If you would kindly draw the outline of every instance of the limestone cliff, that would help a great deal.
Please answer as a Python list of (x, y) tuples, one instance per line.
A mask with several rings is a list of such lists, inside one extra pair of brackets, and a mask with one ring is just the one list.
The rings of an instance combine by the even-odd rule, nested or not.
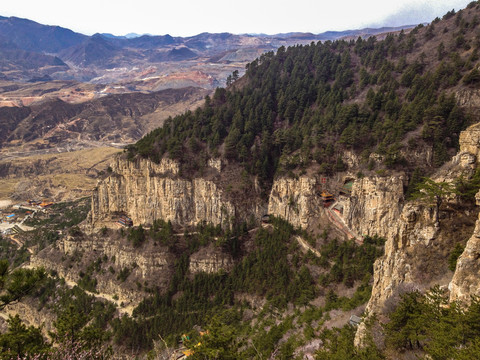
[[(479, 262), (480, 254), (480, 215), (476, 222), (474, 230), (467, 242), (464, 251), (458, 260), (455, 272), (449, 286), (451, 301), (469, 302), (472, 295), (480, 296), (480, 266)], [(460, 153), (453, 159), (453, 163), (457, 163), (467, 171), (473, 172), (480, 162), (480, 123), (471, 126), (460, 134)], [(469, 96), (469, 101), (473, 101), (477, 104), (480, 98), (478, 91), (473, 91)], [(480, 206), (480, 192), (476, 194), (476, 203)]]
[(393, 229), (391, 225), (399, 218), (403, 205), (403, 188), (405, 180), (403, 175), (382, 177), (376, 176), (370, 177), (366, 177), (356, 180), (353, 185), (351, 195), (345, 202), (344, 207), (344, 217), (347, 225), (361, 235), (378, 235), (384, 237), (388, 237), (391, 233)]
[(419, 204), (407, 204), (403, 209), (398, 219), (389, 224), (383, 231), (386, 236), (385, 255), (374, 263), (374, 278), (371, 298), (366, 309), (370, 313), (383, 313), (390, 298), (408, 290), (429, 288), (432, 283), (445, 283), (443, 277), (445, 268), (435, 272), (436, 261), (439, 255), (438, 251), (445, 239), (438, 238), (438, 229), (435, 225), (435, 214), (433, 208)]
[[(378, 234), (386, 238), (385, 255), (375, 262), (372, 295), (367, 307), (369, 313), (381, 314), (389, 311), (402, 292), (418, 289), (423, 291), (435, 284), (447, 286), (452, 278), (452, 272), (448, 270), (447, 259), (455, 244), (472, 231), (472, 212), (456, 207), (454, 200), (442, 208), (439, 215), (440, 224), (436, 224), (436, 211), (434, 206), (416, 201), (402, 202), (404, 178), (392, 176), (383, 180), (368, 178), (355, 182), (352, 192), (352, 197), (345, 207), (349, 225), (363, 234)], [(460, 134), (460, 150), (458, 155), (436, 173), (432, 178), (441, 181), (453, 181), (461, 175), (470, 175), (478, 162), (477, 155), (480, 149), (480, 125), (476, 124)], [(464, 297), (479, 289), (478, 266), (475, 262), (479, 247), (477, 234), (480, 233), (480, 223), (477, 223), (475, 234), (469, 241), (466, 249), (460, 260), (450, 288), (452, 292), (452, 299)]]
[[(469, 302), (472, 295), (480, 296), (480, 243), (480, 214), (477, 220), (474, 232), (470, 239), (468, 240), (464, 251), (457, 261), (456, 269), (451, 282), (449, 285), (450, 295), (450, 300), (453, 301)], [(480, 205), (480, 191), (476, 196), (477, 205)]]
[(466, 163), (473, 163), (479, 161), (480, 149), (480, 123), (471, 126), (465, 131), (461, 132), (459, 140), (461, 146), (459, 156), (465, 155), (463, 161)]
[(5, 307), (0, 315), (2, 317), (6, 320), (9, 316), (13, 316), (18, 315), (24, 323), (28, 326), (32, 326), (41, 327), (42, 332), (44, 336), (48, 336), (49, 332), (55, 330), (54, 325), (55, 317), (53, 313), (49, 310), (45, 308), (39, 309), (37, 303), (31, 299), (24, 299), (20, 302), (16, 302)]
[[(471, 215), (468, 211), (460, 213), (449, 205), (444, 207), (440, 213), (441, 225), (436, 224), (436, 209), (428, 204), (404, 200), (404, 188), (408, 179), (401, 173), (386, 176), (367, 176), (355, 180), (349, 197), (343, 199), (343, 219), (349, 228), (361, 235), (378, 235), (386, 238), (385, 255), (375, 263), (374, 280), (372, 296), (367, 308), (371, 312), (382, 313), (389, 305), (389, 301), (406, 289), (416, 287), (424, 290), (436, 283), (447, 285), (453, 274), (448, 271), (446, 259), (457, 240), (455, 236), (471, 230)], [(100, 183), (94, 193), (91, 216), (93, 223), (101, 224), (103, 220), (117, 213), (127, 213), (135, 223), (151, 223), (156, 219), (168, 220), (177, 225), (193, 225), (201, 221), (220, 225), (239, 214), (238, 204), (227, 193), (214, 177), (198, 177), (189, 179), (181, 178), (178, 163), (164, 159), (159, 165), (142, 159), (133, 162), (117, 158), (112, 167), (112, 174)], [(286, 219), (295, 226), (308, 228), (323, 221), (324, 212), (320, 198), (317, 193), (317, 178), (305, 175), (297, 178), (277, 178), (273, 183), (268, 202), (268, 213)], [(460, 174), (469, 175), (477, 165), (480, 146), (480, 123), (469, 128), (460, 135), (460, 151), (452, 161), (437, 172), (432, 178), (444, 181), (454, 181)], [(451, 286), (453, 292), (459, 294), (469, 294), (473, 292), (464, 287), (476, 287), (473, 280), (463, 283), (467, 276), (461, 273), (461, 269), (468, 268), (467, 272), (475, 271), (472, 264), (477, 246), (472, 238), (459, 262), (457, 274)], [(216, 272), (221, 269), (228, 270), (233, 262), (228, 258), (210, 251), (211, 258), (206, 258), (203, 253), (193, 254), (190, 265), (190, 272)], [(209, 161), (209, 168), (218, 174), (223, 171), (221, 160)], [(249, 210), (259, 220), (261, 208), (256, 201), (252, 201)]]
[[(247, 220), (253, 215), (257, 221), (265, 212), (284, 218), (296, 226), (306, 228), (318, 219), (322, 203), (316, 192), (316, 178), (303, 176), (297, 179), (291, 178), (279, 178), (274, 181), (269, 197), (268, 206), (253, 193), (249, 201), (242, 200), (247, 205), (241, 206), (237, 202), (228, 197), (225, 191), (212, 179), (197, 177), (191, 180), (182, 178), (179, 174), (179, 166), (176, 162), (166, 159), (157, 164), (145, 159), (130, 161), (117, 157), (111, 167), (113, 172), (99, 183), (92, 196), (91, 220), (94, 227), (101, 227), (121, 213), (127, 214), (135, 224), (150, 224), (156, 219), (171, 221), (174, 225), (191, 226), (203, 221), (214, 224), (224, 224), (237, 215)], [(217, 160), (207, 163), (211, 169), (219, 173), (223, 166)]]
[(164, 158), (159, 165), (144, 159), (128, 161), (118, 157), (112, 166), (112, 174), (99, 183), (93, 194), (91, 216), (93, 225), (98, 225), (106, 218), (116, 213), (124, 213), (131, 217), (135, 224), (150, 224), (157, 219), (162, 219), (181, 226), (194, 225), (202, 221), (217, 225), (225, 223), (236, 214), (237, 210), (234, 204), (226, 199), (223, 192), (213, 181), (198, 177), (191, 180), (184, 179), (179, 176), (179, 165), (173, 161)]
[(435, 225), (435, 212), (433, 207), (417, 203), (404, 203), (404, 197), (403, 186), (405, 179), (403, 175), (383, 177), (367, 177), (357, 180), (352, 187), (351, 197), (345, 201), (344, 209), (345, 221), (350, 228), (363, 235), (378, 235), (386, 238), (385, 255), (374, 264), (374, 279), (372, 295), (367, 307), (367, 311), (378, 313), (382, 312), (387, 300), (407, 288), (418, 287), (422, 288), (435, 281), (442, 282), (443, 272), (430, 271), (426, 273), (420, 269), (434, 264), (435, 255), (430, 253), (442, 243), (437, 239), (438, 229)]
[(319, 216), (319, 212), (322, 206), (319, 198), (316, 194), (316, 179), (302, 175), (299, 179), (289, 178), (280, 178), (275, 180), (270, 193), (268, 205), (268, 213), (272, 215), (280, 217), (288, 221), (295, 226), (306, 228)]
[(207, 247), (204, 247), (190, 256), (189, 273), (194, 274), (201, 272), (210, 273), (217, 273), (221, 271), (229, 272), (233, 268), (234, 264), (232, 257), (229, 255), (224, 253), (221, 248), (211, 244)]
[[(479, 261), (480, 257), (480, 215), (476, 222), (475, 229), (472, 235), (467, 242), (464, 251), (458, 260), (455, 272), (449, 287), (450, 293), (450, 301), (456, 301), (469, 302), (472, 295), (480, 296), (480, 265)], [(457, 160), (466, 166), (473, 168), (480, 162), (480, 122), (470, 127), (460, 135), (461, 151)], [(480, 206), (480, 192), (476, 194), (476, 203)], [(478, 103), (478, 91), (475, 94)]]
[[(58, 241), (57, 245), (48, 247), (30, 258), (30, 267), (43, 267), (54, 270), (71, 285), (78, 283), (86, 269), (101, 258), (102, 264), (102, 270), (91, 275), (97, 280), (96, 290), (100, 294), (111, 301), (113, 297), (118, 298), (117, 304), (124, 302), (124, 306), (134, 305), (141, 301), (145, 294), (136, 284), (149, 284), (163, 290), (167, 288), (173, 268), (175, 258), (165, 247), (148, 243), (139, 248), (135, 248), (124, 239), (98, 234), (76, 238), (68, 236)], [(118, 274), (123, 270), (128, 272), (128, 281), (118, 279)]]

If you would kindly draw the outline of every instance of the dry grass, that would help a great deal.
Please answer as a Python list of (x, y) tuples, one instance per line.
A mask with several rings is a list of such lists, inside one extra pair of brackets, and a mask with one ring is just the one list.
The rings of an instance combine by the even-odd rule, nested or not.
[(9, 165), (8, 171), (0, 181), (0, 199), (17, 198), (25, 198), (31, 196), (46, 196), (56, 200), (65, 200), (88, 195), (96, 184), (99, 172), (106, 170), (115, 155), (121, 151), (117, 148), (107, 147), (102, 147), (70, 152), (31, 156), (5, 161), (0, 161), (0, 166)]
[(16, 185), (19, 181), (15, 179), (1, 179), (0, 182), (0, 199), (6, 200), (7, 199), (14, 193)]
[(198, 96), (191, 97), (170, 105), (166, 104), (163, 104), (157, 108), (154, 112), (142, 116), (142, 119), (146, 125), (145, 124), (145, 128), (147, 133), (159, 127), (163, 126), (163, 124), (168, 117), (174, 117), (179, 114), (181, 114), (189, 110), (193, 110), (201, 106), (204, 102), (204, 97), (210, 92), (206, 91), (199, 91)]

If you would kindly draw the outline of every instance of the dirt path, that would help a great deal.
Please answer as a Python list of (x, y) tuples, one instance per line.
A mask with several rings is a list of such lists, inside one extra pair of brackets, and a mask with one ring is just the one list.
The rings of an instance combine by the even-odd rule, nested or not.
[(306, 241), (301, 237), (299, 236), (295, 236), (296, 239), (298, 243), (306, 252), (310, 251), (315, 255), (318, 257), (321, 257), (321, 253), (316, 249), (313, 247)]
[[(131, 305), (124, 307), (121, 306), (122, 300), (118, 299), (119, 300), (115, 300), (112, 296), (108, 294), (98, 293), (94, 293), (83, 289), (83, 291), (89, 295), (93, 296), (98, 299), (101, 299), (109, 301), (113, 303), (117, 306), (118, 311), (122, 314), (127, 314), (131, 316), (133, 311), (134, 307), (135, 306)], [(67, 279), (64, 279), (66, 284), (70, 287), (73, 288), (74, 286), (78, 286), (79, 285), (75, 282)]]
[[(18, 248), (20, 248), (25, 245), (14, 236), (11, 236), (8, 238), (18, 246)], [(34, 253), (32, 249), (31, 248), (27, 248), (27, 251), (31, 254), (33, 254)]]

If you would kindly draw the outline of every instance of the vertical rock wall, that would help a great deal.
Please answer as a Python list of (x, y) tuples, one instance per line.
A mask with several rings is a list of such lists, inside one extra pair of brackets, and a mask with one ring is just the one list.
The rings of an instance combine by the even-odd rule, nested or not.
[[(450, 301), (470, 302), (472, 296), (480, 296), (480, 213), (479, 218), (476, 222), (475, 230), (471, 237), (468, 241), (463, 252), (457, 261), (456, 269), (454, 275), (450, 284), (449, 283), (450, 297)], [(477, 205), (480, 205), (480, 192), (476, 194)]]
[(288, 221), (295, 226), (306, 228), (318, 218), (319, 212), (322, 207), (321, 201), (316, 194), (316, 179), (311, 177), (303, 176), (297, 179), (291, 178), (279, 178), (274, 181), (269, 198), (268, 207), (268, 213), (272, 215), (280, 217)]
[[(444, 218), (439, 227), (435, 221), (436, 217), (435, 208), (422, 203), (410, 202), (402, 205), (398, 202), (400, 191), (400, 180), (393, 177), (385, 180), (386, 191), (377, 192), (376, 187), (372, 190), (371, 178), (355, 184), (351, 204), (347, 208), (349, 224), (370, 235), (374, 231), (386, 238), (385, 255), (377, 260), (374, 265), (374, 280), (371, 298), (367, 306), (367, 312), (381, 314), (386, 312), (399, 294), (413, 289), (426, 290), (435, 284), (446, 285), (450, 282), (451, 300), (465, 300), (472, 294), (480, 295), (480, 220), (477, 221), (475, 230), (458, 262), (456, 271), (452, 279), (446, 267), (446, 260), (449, 255), (448, 251), (458, 239), (454, 239), (454, 232), (444, 227), (449, 217), (453, 225), (459, 215), (452, 212)], [(475, 124), (460, 134), (460, 150), (458, 154), (432, 177), (441, 181), (455, 181), (460, 175), (471, 174), (477, 165), (480, 151), (480, 124)], [(356, 343), (360, 344), (364, 328), (360, 327), (357, 333)], [(378, 192), (376, 196), (367, 194)]]
[(380, 177), (376, 176), (374, 177), (366, 177), (356, 180), (353, 185), (351, 195), (345, 202), (344, 209), (344, 216), (346, 224), (360, 235), (378, 235), (384, 237), (390, 236), (393, 230), (392, 224), (397, 221), (401, 213), (403, 205), (403, 188), (405, 180), (405, 176), (396, 176)]
[(162, 219), (178, 225), (193, 225), (203, 221), (217, 225), (225, 223), (236, 214), (236, 208), (231, 202), (226, 200), (222, 192), (213, 181), (197, 178), (190, 180), (183, 179), (178, 176), (179, 168), (175, 162), (165, 159), (158, 165), (143, 159), (132, 162), (117, 158), (112, 167), (112, 174), (97, 185), (92, 197), (92, 207), (91, 216), (94, 226), (105, 218), (116, 213), (124, 213), (131, 217), (135, 224), (148, 224), (157, 219)]

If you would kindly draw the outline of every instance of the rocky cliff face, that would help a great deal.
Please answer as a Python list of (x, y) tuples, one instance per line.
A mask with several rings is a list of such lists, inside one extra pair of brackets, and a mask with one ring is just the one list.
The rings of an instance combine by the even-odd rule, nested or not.
[(367, 177), (356, 180), (353, 185), (351, 195), (345, 202), (344, 207), (344, 217), (347, 225), (361, 235), (378, 235), (384, 237), (391, 235), (393, 229), (391, 225), (398, 219), (403, 207), (403, 187), (405, 180), (405, 176), (400, 176), (380, 177)]
[(459, 156), (461, 157), (460, 161), (461, 161), (465, 164), (479, 163), (480, 145), (480, 123), (471, 126), (465, 131), (461, 132), (459, 140), (460, 145), (460, 149)]
[[(473, 233), (467, 242), (464, 251), (458, 260), (455, 272), (449, 286), (451, 301), (469, 302), (472, 295), (480, 296), (480, 280), (479, 276), (480, 270), (480, 215), (478, 216)], [(464, 169), (464, 172), (471, 173), (477, 168), (480, 161), (480, 123), (471, 126), (460, 134), (460, 153), (451, 161)], [(478, 91), (472, 91), (464, 95), (466, 101), (475, 107), (480, 101), (480, 96)], [(480, 206), (480, 192), (476, 194), (476, 204)]]
[[(440, 212), (441, 226), (436, 225), (436, 210), (432, 205), (418, 202), (405, 202), (403, 190), (407, 180), (403, 174), (384, 176), (373, 176), (357, 179), (353, 185), (350, 197), (343, 202), (343, 214), (346, 225), (360, 235), (378, 235), (386, 238), (385, 255), (375, 263), (374, 282), (372, 296), (367, 308), (369, 312), (382, 313), (389, 305), (389, 301), (404, 291), (415, 287), (425, 290), (435, 283), (447, 285), (453, 274), (447, 270), (447, 261), (450, 251), (458, 240), (454, 235), (469, 228), (470, 215), (460, 214), (447, 206)], [(96, 223), (116, 212), (128, 214), (135, 223), (150, 223), (157, 219), (169, 220), (178, 225), (191, 225), (204, 221), (215, 224), (222, 224), (239, 213), (235, 203), (231, 201), (214, 181), (201, 178), (187, 180), (180, 177), (178, 164), (165, 159), (158, 165), (144, 159), (132, 162), (118, 158), (112, 167), (113, 173), (100, 183), (93, 196), (92, 221)], [(317, 178), (310, 176), (302, 176), (298, 178), (279, 178), (274, 181), (268, 201), (268, 213), (286, 219), (295, 226), (307, 228), (319, 222), (323, 213), (321, 201), (316, 190)], [(480, 123), (461, 133), (460, 140), (461, 147), (459, 154), (433, 177), (443, 181), (452, 181), (462, 174), (471, 174), (477, 163), (480, 150)], [(476, 240), (480, 238), (474, 235), (460, 260), (457, 272), (451, 286), (453, 298), (467, 297), (478, 288), (473, 276), (466, 275), (476, 273), (474, 261), (478, 253)], [(191, 255), (190, 273), (203, 272), (216, 272), (221, 269), (228, 270), (233, 262), (230, 258), (210, 252), (210, 259), (200, 253)], [(218, 172), (223, 169), (221, 162), (211, 161), (210, 168)], [(259, 217), (258, 210), (251, 210)]]
[(48, 310), (44, 308), (40, 310), (35, 302), (30, 299), (24, 299), (20, 302), (15, 303), (7, 306), (2, 310), (2, 314), (0, 316), (6, 320), (10, 316), (14, 317), (17, 313), (22, 320), (27, 326), (31, 326), (42, 327), (41, 330), (44, 336), (48, 336), (49, 332), (55, 330), (54, 326), (55, 316)]
[(189, 180), (179, 178), (179, 167), (177, 163), (164, 158), (159, 165), (143, 159), (132, 162), (117, 157), (112, 167), (112, 174), (104, 180), (99, 183), (93, 194), (91, 217), (93, 225), (98, 225), (105, 218), (116, 213), (124, 213), (131, 217), (135, 224), (150, 224), (157, 219), (162, 219), (183, 226), (196, 224), (202, 221), (215, 224), (223, 224), (236, 215), (237, 209), (224, 195), (214, 182), (203, 178), (196, 178)]
[(207, 247), (204, 247), (190, 256), (189, 272), (192, 274), (203, 272), (211, 274), (212, 273), (217, 273), (221, 271), (229, 272), (233, 268), (234, 264), (233, 260), (231, 256), (222, 252), (220, 247), (216, 247), (211, 244)]
[[(235, 216), (242, 215), (247, 219), (249, 213), (258, 220), (264, 212), (284, 218), (296, 226), (306, 228), (317, 220), (321, 207), (321, 202), (316, 192), (316, 178), (304, 176), (297, 179), (289, 178), (278, 178), (273, 184), (267, 205), (252, 198), (246, 209), (240, 209), (214, 181), (199, 177), (191, 180), (184, 179), (179, 176), (179, 165), (173, 161), (164, 158), (159, 165), (143, 159), (132, 162), (117, 157), (112, 165), (112, 174), (99, 183), (92, 196), (92, 204), (91, 219), (94, 227), (104, 226), (106, 220), (117, 214), (123, 213), (131, 217), (135, 224), (150, 224), (156, 219), (162, 219), (181, 226), (191, 226), (203, 221), (217, 225), (226, 223)], [(222, 171), (222, 164), (217, 160), (211, 160), (208, 164), (211, 169), (217, 172)]]
[[(479, 293), (480, 283), (477, 278), (480, 267), (476, 262), (480, 254), (480, 222), (477, 222), (476, 230), (459, 261), (456, 271), (452, 281), (452, 272), (448, 270), (447, 259), (456, 242), (460, 241), (462, 236), (472, 231), (471, 221), (473, 215), (467, 210), (455, 209), (455, 203), (449, 204), (440, 211), (440, 224), (436, 223), (436, 211), (433, 206), (419, 202), (402, 202), (403, 192), (402, 186), (404, 179), (400, 177), (390, 177), (382, 180), (370, 178), (355, 182), (352, 197), (345, 208), (349, 225), (363, 234), (378, 234), (386, 238), (385, 255), (375, 262), (372, 295), (367, 307), (369, 313), (381, 314), (389, 311), (398, 299), (399, 294), (416, 289), (423, 291), (436, 284), (447, 286), (451, 280), (452, 299), (463, 299), (473, 293)], [(435, 174), (432, 178), (442, 181), (454, 181), (458, 176), (471, 174), (477, 163), (480, 149), (480, 125), (476, 124), (460, 134), (460, 153)], [(361, 339), (362, 327), (357, 334), (357, 345)]]
[(410, 291), (414, 289), (424, 290), (434, 283), (445, 283), (443, 271), (435, 271), (438, 249), (446, 241), (438, 236), (438, 229), (435, 224), (435, 213), (432, 207), (419, 204), (407, 204), (403, 208), (398, 218), (391, 223), (382, 231), (386, 236), (385, 255), (374, 263), (374, 278), (371, 298), (366, 309), (370, 313), (381, 313), (389, 310), (387, 300), (405, 291)]
[[(480, 214), (476, 223), (474, 232), (470, 239), (468, 240), (464, 251), (457, 261), (457, 265), (454, 275), (450, 284), (449, 283), (450, 297), (450, 301), (470, 302), (473, 295), (480, 296), (480, 260)], [(480, 192), (476, 194), (476, 199), (477, 205), (480, 205)]]
[(423, 271), (435, 264), (435, 256), (431, 254), (445, 241), (438, 238), (438, 229), (435, 223), (435, 211), (433, 207), (417, 203), (404, 203), (403, 194), (403, 185), (405, 180), (403, 176), (359, 178), (353, 185), (351, 197), (346, 200), (344, 208), (345, 220), (349, 227), (363, 235), (378, 235), (383, 237), (387, 240), (385, 246), (385, 255), (374, 264), (374, 280), (371, 298), (367, 307), (368, 312), (381, 313), (391, 297), (413, 287), (422, 288), (433, 282), (443, 282), (443, 273), (434, 271)]
[(468, 109), (468, 112), (474, 114), (478, 114), (480, 107), (480, 91), (476, 89), (470, 89), (466, 88), (462, 89), (455, 94), (458, 104), (462, 107)]
[[(142, 300), (146, 294), (138, 288), (138, 284), (158, 287), (163, 290), (167, 288), (173, 268), (175, 258), (165, 247), (148, 243), (144, 244), (141, 248), (135, 248), (124, 239), (105, 237), (98, 235), (83, 236), (76, 238), (69, 236), (59, 241), (55, 247), (48, 247), (30, 258), (30, 267), (43, 267), (54, 270), (71, 285), (77, 284), (88, 267), (100, 259), (102, 270), (97, 272), (93, 272), (91, 276), (97, 280), (96, 290), (103, 297), (118, 304), (123, 303), (123, 307), (133, 306)], [(118, 275), (122, 270), (128, 271), (127, 280), (119, 280)], [(115, 297), (118, 301), (111, 300)]]
[(280, 217), (288, 221), (295, 226), (306, 228), (319, 216), (319, 212), (322, 207), (321, 201), (316, 194), (316, 179), (307, 176), (303, 176), (297, 179), (289, 178), (280, 178), (275, 180), (269, 197), (268, 210), (269, 214)]

